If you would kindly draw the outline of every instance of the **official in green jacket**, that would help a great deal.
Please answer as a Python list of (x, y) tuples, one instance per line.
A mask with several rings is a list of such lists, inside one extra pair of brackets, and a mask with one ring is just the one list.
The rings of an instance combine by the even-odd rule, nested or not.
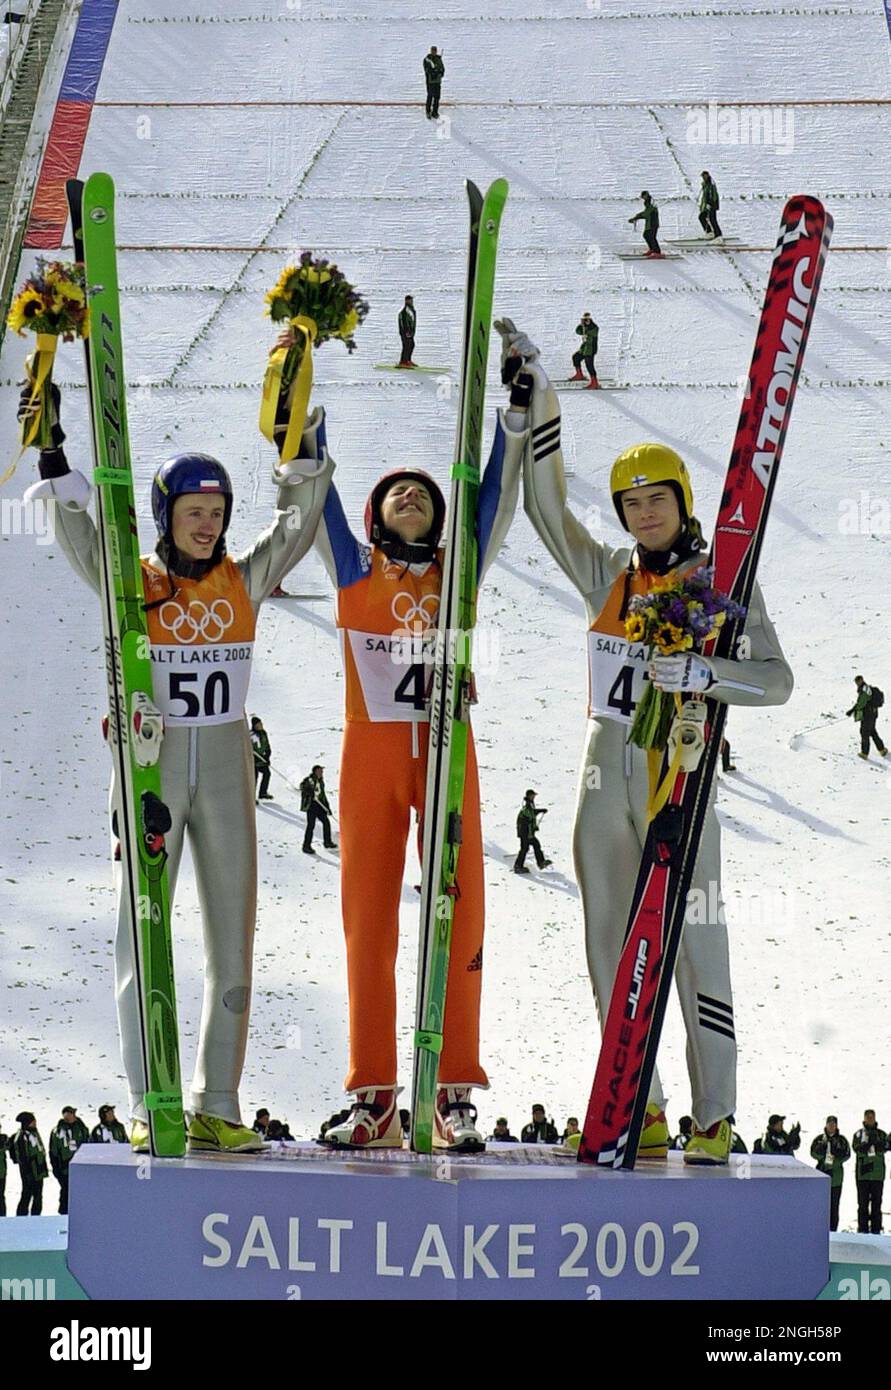
[(831, 1184), (830, 1231), (837, 1231), (838, 1227), (840, 1199), (844, 1175), (843, 1166), (851, 1156), (851, 1149), (848, 1140), (838, 1131), (837, 1116), (829, 1115), (826, 1120), (824, 1131), (815, 1137), (811, 1145), (811, 1157), (815, 1159), (818, 1170), (830, 1176)]
[(878, 687), (869, 685), (861, 675), (856, 675), (855, 680), (858, 694), (855, 703), (846, 713), (848, 717), (852, 716), (859, 727), (861, 742), (861, 750), (859, 756), (864, 759), (869, 758), (870, 742), (874, 742), (881, 756), (887, 756), (888, 750), (876, 728), (878, 712), (884, 703), (884, 694)]
[(125, 1126), (116, 1118), (115, 1107), (106, 1103), (98, 1108), (99, 1122), (92, 1130), (90, 1136), (90, 1143), (105, 1143), (128, 1142)]
[(255, 781), (258, 783), (256, 795), (256, 800), (273, 799), (268, 790), (271, 772), (271, 744), (261, 720), (254, 715), (251, 719), (250, 736), (254, 766)]
[(53, 1173), (60, 1185), (59, 1214), (68, 1214), (68, 1187), (70, 1162), (79, 1147), (90, 1142), (90, 1134), (88, 1128), (77, 1115), (75, 1107), (65, 1106), (62, 1111), (61, 1119), (51, 1133), (49, 1155)]
[(398, 366), (402, 368), (414, 368), (413, 356), (415, 345), (416, 323), (416, 313), (412, 295), (408, 294), (405, 298), (403, 307), (398, 316), (398, 328), (401, 344), (400, 360)]
[(659, 215), (658, 208), (648, 191), (644, 190), (641, 194), (644, 206), (642, 210), (628, 219), (631, 224), (635, 224), (638, 220), (643, 219), (644, 225), (643, 236), (648, 248), (646, 258), (661, 258), (663, 254), (658, 241)]
[(529, 849), (533, 849), (538, 868), (542, 869), (551, 865), (551, 860), (545, 857), (537, 836), (539, 820), (547, 812), (547, 808), (537, 808), (535, 804), (536, 791), (530, 789), (525, 792), (523, 804), (517, 816), (517, 833), (520, 839), (520, 849), (514, 867), (514, 872), (527, 875), (530, 871), (524, 866)]
[(717, 220), (717, 213), (719, 205), (719, 197), (717, 188), (708, 171), (702, 171), (701, 177), (702, 181), (699, 202), (699, 221), (704, 231), (709, 235), (715, 238), (721, 237), (722, 233)]
[(884, 1155), (888, 1146), (888, 1137), (885, 1131), (878, 1129), (875, 1110), (865, 1110), (863, 1127), (857, 1131), (852, 1140), (853, 1151), (856, 1156), (856, 1179), (858, 1195), (858, 1233), (882, 1234), (882, 1200), (885, 1172)]
[(445, 71), (442, 57), (439, 53), (436, 46), (431, 46), (430, 50), (423, 60), (423, 67), (426, 85), (426, 114), (428, 119), (438, 119), (442, 79)]
[(588, 389), (599, 389), (599, 384), (595, 368), (594, 361), (598, 349), (599, 329), (589, 312), (585, 312), (575, 331), (582, 339), (580, 347), (573, 355), (572, 360), (575, 371), (574, 376), (569, 380), (584, 380), (584, 374), (581, 369), (583, 361), (587, 369), (590, 380)]
[(0, 1217), (6, 1217), (6, 1210), (5, 1187), (6, 1183), (9, 1136), (0, 1131)]
[(40, 1215), (42, 1211), (42, 1196), (43, 1182), (48, 1175), (46, 1152), (42, 1139), (37, 1130), (36, 1119), (32, 1112), (21, 1112), (16, 1118), (16, 1122), (20, 1127), (9, 1142), (9, 1152), (19, 1167), (22, 1184), (22, 1194), (16, 1210), (16, 1216)]

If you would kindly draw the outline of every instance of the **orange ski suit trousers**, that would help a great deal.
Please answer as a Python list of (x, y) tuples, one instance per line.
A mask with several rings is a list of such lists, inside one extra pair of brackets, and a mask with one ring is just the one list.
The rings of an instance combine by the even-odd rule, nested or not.
[[(350, 1029), (350, 1063), (345, 1088), (390, 1087), (397, 1082), (395, 971), (405, 856), (413, 809), (423, 816), (429, 724), (417, 725), (417, 755), (413, 757), (413, 727), (410, 723), (348, 721), (345, 728), (339, 788), (342, 905), (347, 957)], [(454, 909), (450, 964), (439, 1075), (441, 1085), (489, 1085), (478, 1056), (484, 922), (484, 876), (477, 761), (471, 736), (468, 747), (463, 814), (463, 839), (459, 855), (457, 880), (460, 894)]]

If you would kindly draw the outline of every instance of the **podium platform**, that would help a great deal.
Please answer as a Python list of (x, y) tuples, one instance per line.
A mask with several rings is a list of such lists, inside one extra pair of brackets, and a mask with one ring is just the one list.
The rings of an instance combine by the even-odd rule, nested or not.
[(264, 1300), (590, 1300), (815, 1299), (829, 1280), (829, 1178), (793, 1159), (734, 1155), (728, 1168), (688, 1168), (679, 1153), (629, 1172), (595, 1170), (556, 1150), (522, 1145), (500, 1145), (481, 1156), (422, 1156), (387, 1149), (361, 1156), (299, 1143), (253, 1156), (199, 1156), (176, 1160), (135, 1156), (122, 1145), (82, 1147), (71, 1167), (68, 1265), (89, 1298)]

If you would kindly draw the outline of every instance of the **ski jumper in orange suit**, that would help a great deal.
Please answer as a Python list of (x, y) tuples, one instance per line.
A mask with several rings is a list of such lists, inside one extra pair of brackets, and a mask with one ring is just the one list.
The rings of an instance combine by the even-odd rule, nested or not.
[[(398, 918), (412, 810), (421, 818), (424, 808), (428, 738), (427, 683), (431, 639), (435, 633), (442, 576), (440, 559), (418, 564), (389, 558), (379, 546), (360, 543), (350, 532), (337, 491), (331, 484), (315, 542), (337, 591), (337, 611), (346, 675), (346, 717), (339, 790), (342, 902), (349, 984), (350, 1058), (346, 1090), (395, 1087), (397, 1080), (395, 963), (398, 943)], [(459, 898), (455, 910), (439, 1079), (440, 1085), (489, 1085), (478, 1055), (484, 921), (484, 877), (477, 764), (472, 738), (469, 742), (463, 812), (463, 838), (458, 871)], [(496, 556), (515, 512), (526, 431), (503, 428), (501, 414), (481, 486), (478, 525), (479, 577)], [(316, 412), (315, 458), (326, 458), (324, 414)], [(302, 449), (312, 448), (311, 430), (304, 432)]]

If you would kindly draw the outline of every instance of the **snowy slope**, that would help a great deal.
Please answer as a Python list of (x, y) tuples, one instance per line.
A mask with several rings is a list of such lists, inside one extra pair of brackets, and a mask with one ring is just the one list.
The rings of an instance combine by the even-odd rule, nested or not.
[[(370, 370), (394, 352), (396, 310), (409, 291), (418, 305), (418, 361), (455, 362), (460, 334), (464, 239), (462, 177), (511, 179), (496, 304), (537, 338), (551, 373), (565, 376), (579, 312), (588, 307), (601, 326), (600, 373), (630, 383), (627, 393), (562, 397), (571, 504), (598, 536), (620, 539), (606, 488), (611, 459), (633, 441), (661, 438), (687, 457), (705, 526), (714, 515), (768, 266), (767, 252), (698, 253), (657, 265), (619, 261), (611, 252), (636, 240), (626, 221), (645, 186), (661, 205), (664, 236), (698, 232), (693, 197), (705, 166), (721, 188), (723, 226), (749, 246), (770, 247), (785, 196), (803, 190), (825, 197), (837, 228), (763, 556), (763, 588), (798, 681), (789, 705), (763, 715), (734, 710), (729, 728), (740, 770), (719, 791), (740, 1045), (739, 1129), (750, 1142), (776, 1108), (816, 1133), (831, 1110), (850, 1134), (867, 1103), (887, 1119), (889, 767), (856, 760), (852, 725), (844, 720), (791, 745), (792, 736), (851, 704), (855, 670), (891, 688), (880, 624), (887, 606), (888, 529), (848, 534), (839, 521), (846, 499), (887, 499), (890, 262), (882, 246), (891, 202), (887, 162), (888, 36), (880, 4), (604, 3), (490, 3), (482, 20), (469, 0), (443, 0), (422, 18), (407, 1), (281, 5), (235, 0), (222, 17), (204, 0), (186, 17), (172, 0), (124, 0), (112, 39), (82, 169), (108, 168), (119, 187), (121, 258), (132, 439), (144, 518), (151, 474), (161, 458), (190, 446), (219, 453), (237, 480), (233, 550), (265, 525), (273, 501), (268, 449), (255, 427), (268, 330), (261, 296), (299, 246), (335, 256), (373, 303), (356, 357), (329, 348), (318, 356), (315, 398), (326, 405), (338, 484), (357, 527), (369, 485), (384, 467), (408, 460), (447, 478), (455, 404), (435, 378), (402, 380)], [(117, 1054), (111, 971), (112, 899), (104, 809), (109, 763), (98, 732), (103, 693), (97, 608), (55, 551), (3, 518), (2, 860), (0, 1121), (28, 1104), (46, 1131), (68, 1100), (87, 1110), (125, 1095)], [(560, 1121), (585, 1106), (597, 1042), (569, 844), (585, 718), (583, 607), (520, 514), (480, 602), (488, 662), (476, 717), (487, 847), (488, 926), (482, 1037), (493, 1088), (480, 1104), (487, 1126), (502, 1112), (517, 1126), (540, 1097)], [(297, 794), (280, 778), (259, 817), (261, 877), (253, 1031), (242, 1095), (246, 1112), (265, 1102), (305, 1134), (338, 1105), (346, 1058), (346, 999), (336, 863), (301, 856)], [(318, 760), (335, 787), (343, 690), (329, 598), (317, 603), (269, 604), (261, 618), (250, 708), (264, 717), (277, 766), (294, 783)], [(802, 104), (778, 108), (794, 147), (691, 144), (685, 105), (742, 100)], [(177, 904), (176, 959), (186, 1066), (193, 1054), (202, 952), (196, 896), (185, 865)], [(515, 812), (527, 785), (551, 808), (543, 829), (556, 868), (543, 882), (511, 875)], [(417, 872), (409, 855), (400, 968), (402, 1076), (409, 1079)], [(60, 369), (71, 460), (86, 463), (84, 399), (77, 352), (66, 351)], [(671, 1008), (661, 1059), (674, 1123), (689, 1106), (679, 1013)], [(445, 50), (447, 128), (423, 120), (420, 58), (432, 42)], [(12, 452), (14, 401), (24, 346), (7, 340), (0, 365), (3, 448)], [(327, 581), (313, 557), (289, 581), (293, 590), (322, 592)], [(25, 488), (29, 461), (4, 494)], [(489, 413), (501, 396), (492, 370)]]

